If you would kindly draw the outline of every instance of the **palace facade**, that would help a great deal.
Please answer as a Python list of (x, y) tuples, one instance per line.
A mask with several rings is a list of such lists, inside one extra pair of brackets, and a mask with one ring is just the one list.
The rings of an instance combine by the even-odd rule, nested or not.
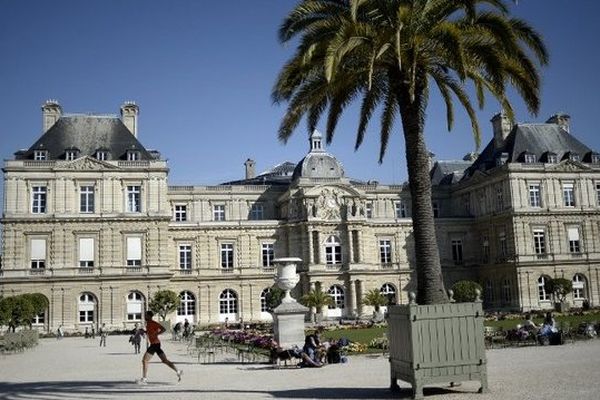
[[(128, 328), (140, 321), (148, 299), (158, 290), (169, 289), (180, 294), (181, 306), (171, 319), (206, 324), (240, 320), (249, 321), (270, 320), (264, 297), (275, 280), (274, 257), (300, 257), (303, 261), (298, 267), (301, 278), (296, 297), (318, 286), (335, 300), (326, 312), (328, 318), (366, 316), (373, 311), (361, 303), (365, 293), (373, 288), (384, 292), (392, 302), (406, 303), (415, 280), (410, 194), (406, 185), (384, 185), (377, 182), (364, 182), (346, 177), (341, 163), (326, 151), (317, 130), (310, 137), (308, 154), (298, 163), (285, 162), (257, 175), (253, 159), (245, 162), (245, 178), (213, 186), (168, 186), (168, 164), (157, 151), (146, 149), (137, 138), (138, 106), (128, 101), (121, 108), (120, 116), (106, 115), (63, 114), (57, 101), (48, 101), (42, 106), (43, 134), (27, 149), (16, 152), (14, 159), (4, 162), (4, 193), (2, 266), (0, 270), (0, 296), (39, 291), (49, 299), (49, 309), (35, 320), (39, 328), (77, 330), (104, 323), (113, 328)], [(460, 161), (432, 161), (433, 206), (445, 280), (449, 288), (456, 280), (469, 279), (482, 283), (487, 309), (548, 309), (554, 305), (543, 284), (554, 276), (573, 280), (574, 290), (568, 301), (579, 307), (585, 299), (593, 306), (600, 303), (600, 156), (570, 134), (568, 115), (555, 115), (545, 123), (512, 125), (502, 113), (492, 119), (494, 137), (480, 155), (470, 154)]]

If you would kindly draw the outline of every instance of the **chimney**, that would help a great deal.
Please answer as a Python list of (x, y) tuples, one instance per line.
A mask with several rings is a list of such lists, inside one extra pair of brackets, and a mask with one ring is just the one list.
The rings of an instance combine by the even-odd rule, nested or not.
[(546, 123), (559, 125), (562, 129), (568, 133), (570, 133), (570, 115), (569, 115), (565, 113), (560, 113), (560, 112), (551, 116), (546, 122)]
[(43, 123), (43, 132), (45, 132), (56, 123), (62, 114), (62, 109), (58, 101), (53, 99), (50, 99), (45, 101), (41, 108), (42, 109)]
[(251, 159), (247, 159), (245, 163), (244, 162), (245, 168), (245, 178), (247, 179), (251, 179), (255, 177), (256, 176), (255, 171), (255, 161)]
[(132, 101), (127, 101), (120, 107), (121, 115), (121, 119), (123, 123), (133, 135), (137, 138), (138, 123), (137, 123), (139, 111), (139, 107)]
[(510, 133), (512, 129), (512, 123), (505, 113), (503, 111), (493, 116), (491, 120), (493, 129), (494, 137), (494, 148), (498, 149), (502, 147), (507, 137)]

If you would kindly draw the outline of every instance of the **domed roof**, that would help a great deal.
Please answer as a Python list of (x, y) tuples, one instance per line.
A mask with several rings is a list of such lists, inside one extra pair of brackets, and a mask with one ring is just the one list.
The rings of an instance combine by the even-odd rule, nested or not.
[(344, 171), (342, 166), (338, 160), (332, 155), (326, 152), (323, 148), (321, 138), (322, 140), (322, 135), (315, 129), (310, 138), (310, 152), (296, 166), (292, 178), (294, 180), (301, 177), (316, 178), (339, 178), (344, 177)]

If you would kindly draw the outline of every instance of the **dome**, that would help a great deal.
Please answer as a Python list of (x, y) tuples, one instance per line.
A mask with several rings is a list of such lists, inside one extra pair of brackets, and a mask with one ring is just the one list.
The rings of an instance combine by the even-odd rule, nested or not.
[(326, 152), (323, 148), (321, 142), (322, 136), (316, 129), (310, 137), (310, 143), (311, 145), (309, 154), (300, 161), (296, 166), (293, 175), (292, 180), (302, 177), (311, 178), (340, 178), (344, 176), (344, 171), (342, 166), (338, 160), (332, 155)]

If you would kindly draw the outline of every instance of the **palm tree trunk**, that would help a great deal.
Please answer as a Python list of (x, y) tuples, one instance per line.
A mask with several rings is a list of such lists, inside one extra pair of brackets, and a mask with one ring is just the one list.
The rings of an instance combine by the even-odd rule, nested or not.
[(426, 107), (427, 99), (423, 87), (417, 87), (415, 91), (414, 100), (410, 101), (409, 91), (406, 84), (402, 84), (399, 89), (398, 100), (403, 128), (405, 141), (407, 165), (412, 204), (412, 215), (417, 277), (417, 304), (438, 304), (448, 302), (443, 282), (439, 252), (436, 237), (431, 195), (431, 181), (429, 173), (429, 153), (426, 145), (423, 131), (424, 125), (424, 111)]

